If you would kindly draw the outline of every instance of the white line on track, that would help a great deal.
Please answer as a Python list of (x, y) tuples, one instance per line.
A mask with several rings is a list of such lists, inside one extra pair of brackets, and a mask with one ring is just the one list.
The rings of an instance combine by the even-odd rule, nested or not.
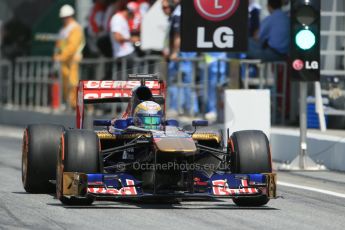
[(290, 187), (295, 188), (311, 191), (325, 194), (337, 197), (344, 198), (345, 198), (345, 194), (341, 193), (334, 192), (322, 189), (320, 189), (312, 187), (298, 185), (290, 183), (279, 181), (277, 183), (278, 185)]
[(4, 138), (8, 138), (21, 139), (23, 138), (23, 134), (19, 133), (21, 134), (17, 133), (11, 133), (3, 134), (5, 133), (0, 133), (0, 137)]
[(23, 134), (24, 128), (20, 128), (16, 127), (6, 126), (0, 125), (0, 137), (3, 138), (3, 137), (8, 138), (21, 139), (23, 138)]

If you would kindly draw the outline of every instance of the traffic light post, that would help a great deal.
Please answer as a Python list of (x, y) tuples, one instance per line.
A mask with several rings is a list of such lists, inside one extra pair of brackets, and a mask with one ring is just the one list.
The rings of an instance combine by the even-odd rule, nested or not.
[(297, 170), (315, 170), (324, 169), (324, 167), (315, 163), (307, 154), (307, 115), (306, 110), (307, 100), (307, 82), (318, 82), (320, 78), (320, 0), (291, 0), (291, 61), (290, 65), (291, 71), (291, 77), (293, 81), (300, 81), (300, 151), (298, 156), (289, 164), (282, 169)]
[(304, 82), (314, 82), (320, 80), (320, 0), (291, 0), (291, 46), (292, 76), (292, 80)]

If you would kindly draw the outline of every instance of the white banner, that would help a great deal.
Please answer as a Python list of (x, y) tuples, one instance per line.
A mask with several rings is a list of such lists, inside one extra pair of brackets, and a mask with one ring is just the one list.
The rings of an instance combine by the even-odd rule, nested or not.
[(270, 90), (225, 90), (225, 115), (224, 119), (225, 123), (225, 129), (229, 128), (230, 134), (236, 131), (245, 130), (261, 130), (270, 138), (271, 121), (270, 104)]

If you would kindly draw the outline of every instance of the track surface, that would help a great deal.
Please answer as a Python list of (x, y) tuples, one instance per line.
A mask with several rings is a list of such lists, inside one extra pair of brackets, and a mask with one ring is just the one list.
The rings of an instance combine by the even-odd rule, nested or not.
[[(0, 132), (0, 229), (99, 229), (103, 228), (126, 229), (243, 229), (344, 229), (345, 223), (345, 198), (338, 196), (296, 188), (283, 186), (278, 186), (278, 194), (282, 198), (269, 201), (267, 206), (260, 208), (240, 208), (234, 205), (230, 200), (200, 201), (184, 201), (171, 204), (154, 204), (135, 202), (95, 202), (93, 206), (87, 207), (73, 207), (63, 206), (53, 195), (35, 194), (27, 194), (22, 187), (21, 180), (21, 130), (5, 127)], [(330, 191), (336, 194), (345, 194), (345, 174), (330, 172), (302, 172), (296, 173), (278, 172), (278, 181)]]

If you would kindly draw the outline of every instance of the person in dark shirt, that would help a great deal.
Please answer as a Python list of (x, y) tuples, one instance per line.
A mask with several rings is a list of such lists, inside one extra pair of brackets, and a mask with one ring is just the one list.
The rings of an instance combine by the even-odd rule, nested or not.
[(194, 113), (199, 113), (199, 108), (197, 103), (196, 96), (195, 92), (188, 86), (176, 87), (178, 77), (178, 73), (181, 72), (182, 76), (182, 84), (192, 84), (193, 77), (192, 76), (193, 68), (193, 64), (191, 61), (183, 60), (178, 59), (184, 59), (193, 58), (197, 56), (197, 52), (180, 52), (181, 36), (180, 37), (181, 23), (181, 9), (180, 0), (172, 0), (175, 6), (169, 18), (169, 44), (168, 61), (169, 59), (168, 68), (168, 83), (169, 103), (169, 107), (168, 114), (172, 117), (176, 116), (179, 113), (190, 113), (192, 109)]
[(248, 58), (257, 59), (261, 59), (264, 61), (270, 61), (283, 60), (287, 57), (289, 49), (290, 36), (290, 21), (287, 15), (281, 10), (282, 4), (282, 0), (268, 0), (268, 5), (267, 5), (270, 15), (268, 16), (262, 21), (259, 32), (259, 39), (249, 38), (249, 45), (247, 55)]

